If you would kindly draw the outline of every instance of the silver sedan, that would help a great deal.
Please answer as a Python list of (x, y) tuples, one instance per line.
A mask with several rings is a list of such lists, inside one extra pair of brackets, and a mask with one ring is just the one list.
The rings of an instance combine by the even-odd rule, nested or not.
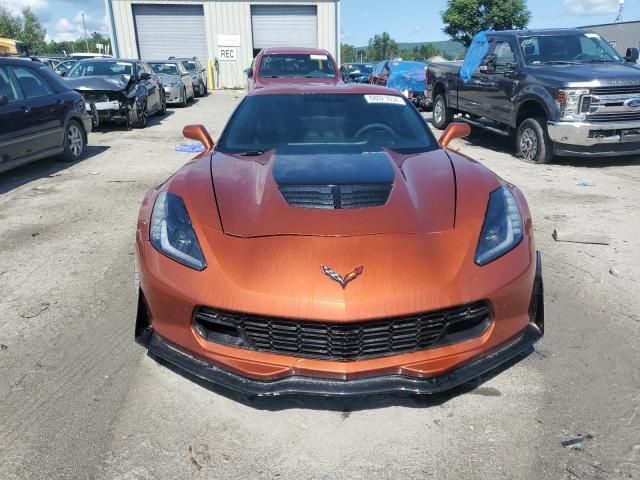
[(192, 79), (190, 74), (179, 61), (169, 60), (162, 60), (156, 61), (152, 60), (147, 62), (158, 76), (160, 76), (164, 86), (167, 104), (177, 104), (183, 107), (187, 105), (189, 101), (193, 100), (195, 96)]

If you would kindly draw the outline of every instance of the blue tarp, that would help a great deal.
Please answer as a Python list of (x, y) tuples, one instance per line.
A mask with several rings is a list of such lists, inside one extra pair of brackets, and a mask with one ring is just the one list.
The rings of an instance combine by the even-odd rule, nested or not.
[(465, 57), (464, 62), (460, 70), (460, 76), (465, 84), (470, 80), (474, 73), (479, 67), (483, 59), (489, 50), (490, 46), (486, 35), (487, 31), (482, 31), (474, 37)]
[(391, 72), (387, 81), (387, 87), (401, 91), (417, 92), (422, 93), (425, 89), (425, 76), (426, 64), (421, 62), (398, 61), (390, 63)]
[(199, 143), (184, 144), (176, 146), (175, 149), (176, 152), (187, 153), (199, 153), (204, 151), (205, 149), (204, 145), (202, 143), (198, 142)]

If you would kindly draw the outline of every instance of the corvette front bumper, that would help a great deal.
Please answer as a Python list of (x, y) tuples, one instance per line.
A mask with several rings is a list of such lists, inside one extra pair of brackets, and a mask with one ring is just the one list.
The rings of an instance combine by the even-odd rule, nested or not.
[(217, 367), (211, 363), (195, 357), (168, 343), (154, 332), (147, 337), (147, 347), (150, 355), (165, 361), (182, 371), (209, 382), (249, 396), (274, 396), (295, 394), (325, 396), (356, 396), (389, 393), (435, 394), (451, 389), (488, 372), (524, 352), (542, 337), (542, 333), (536, 324), (530, 322), (525, 329), (514, 338), (482, 356), (462, 365), (447, 373), (439, 376), (422, 378), (403, 375), (390, 375), (348, 380), (343, 380), (295, 375), (269, 381), (251, 379)]

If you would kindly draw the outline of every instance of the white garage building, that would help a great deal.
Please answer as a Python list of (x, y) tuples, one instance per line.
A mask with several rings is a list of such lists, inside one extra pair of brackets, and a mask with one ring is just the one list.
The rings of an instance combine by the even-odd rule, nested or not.
[(116, 56), (128, 58), (153, 59), (164, 59), (170, 56), (187, 57), (196, 56), (206, 68), (208, 60), (217, 61), (218, 68), (214, 70), (216, 88), (240, 88), (246, 86), (246, 76), (244, 72), (257, 52), (264, 47), (308, 47), (328, 49), (334, 55), (339, 55), (339, 37), (336, 33), (340, 31), (339, 0), (282, 0), (278, 1), (264, 0), (105, 0), (106, 9), (110, 24), (113, 51)]

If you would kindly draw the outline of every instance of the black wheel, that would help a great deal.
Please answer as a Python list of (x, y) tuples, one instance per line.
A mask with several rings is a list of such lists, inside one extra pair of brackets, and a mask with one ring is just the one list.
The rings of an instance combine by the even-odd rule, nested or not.
[(64, 137), (64, 151), (60, 157), (61, 160), (67, 162), (71, 162), (79, 160), (83, 156), (85, 145), (85, 134), (81, 124), (74, 120), (70, 120), (65, 128)]
[(201, 85), (201, 90), (202, 96), (207, 96), (208, 94), (208, 88), (206, 82), (203, 82)]
[(147, 98), (138, 97), (135, 102), (135, 104), (131, 109), (133, 117), (131, 123), (135, 128), (146, 128), (148, 120)]
[(186, 89), (187, 88), (183, 87), (181, 98), (180, 106), (184, 108), (185, 107), (186, 107), (188, 103), (188, 99)]
[(444, 93), (439, 93), (436, 97), (433, 104), (433, 125), (439, 129), (443, 129), (447, 127), (449, 123), (453, 120), (453, 110), (447, 107), (446, 99)]
[(161, 93), (160, 106), (160, 107), (157, 113), (158, 116), (163, 116), (165, 115), (167, 111), (166, 95), (163, 90)]
[(553, 144), (548, 135), (546, 128), (546, 119), (541, 117), (527, 118), (519, 124), (516, 137), (516, 152), (518, 157), (526, 161), (542, 164), (550, 162), (553, 156)]

